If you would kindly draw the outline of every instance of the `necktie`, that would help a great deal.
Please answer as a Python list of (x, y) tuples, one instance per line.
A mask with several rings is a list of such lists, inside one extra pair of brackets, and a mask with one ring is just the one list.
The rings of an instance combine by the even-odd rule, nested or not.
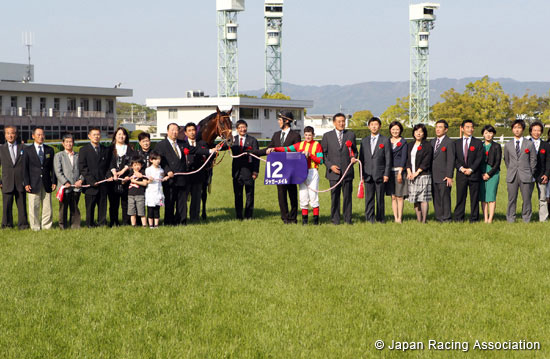
[(516, 140), (516, 147), (515, 145), (516, 153), (516, 154), (519, 159), (520, 153), (520, 145), (519, 147), (520, 141), (518, 140)]
[(468, 154), (468, 138), (465, 138), (463, 139), (464, 143), (464, 163), (467, 164)]
[(439, 147), (440, 143), (440, 138), (438, 138), (436, 142), (435, 149), (434, 148), (434, 153), (436, 152)]
[(280, 137), (281, 145), (282, 146), (284, 145), (285, 137), (285, 132), (282, 131), (281, 134), (281, 139)]
[(96, 155), (100, 156), (99, 155), (99, 146), (94, 146), (94, 151), (95, 149)]
[(13, 163), (15, 166), (16, 160), (16, 146), (15, 144), (11, 144), (10, 147), (10, 155)]
[(172, 144), (174, 150), (178, 158), (181, 159), (180, 154), (177, 148), (175, 140)]
[(338, 141), (340, 148), (342, 145), (342, 133), (341, 131), (337, 131), (337, 135)]
[(242, 136), (240, 139), (240, 148), (242, 152), (244, 145)]
[(40, 163), (43, 164), (44, 160), (44, 154), (43, 149), (41, 144), (39, 147), (38, 157), (39, 155)]

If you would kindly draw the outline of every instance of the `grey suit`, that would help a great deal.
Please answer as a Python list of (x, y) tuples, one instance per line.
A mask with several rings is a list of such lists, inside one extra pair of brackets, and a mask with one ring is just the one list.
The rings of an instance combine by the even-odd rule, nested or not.
[(435, 218), (440, 222), (451, 222), (451, 187), (448, 187), (444, 178), (453, 178), (455, 162), (455, 147), (453, 142), (448, 136), (444, 135), (436, 150), (437, 138), (432, 139), (430, 143), (434, 149), (434, 153), (432, 159), (432, 177), (433, 197)]
[(518, 156), (516, 150), (516, 140), (514, 139), (506, 143), (504, 147), (504, 158), (507, 169), (507, 181), (508, 197), (507, 222), (514, 222), (516, 218), (516, 213), (518, 190), (521, 190), (523, 202), (522, 211), (522, 217), (524, 222), (529, 222), (531, 218), (532, 212), (531, 198), (534, 187), (534, 176), (537, 160), (537, 153), (534, 145), (530, 140), (523, 138)]
[[(63, 229), (67, 227), (66, 225), (70, 223), (72, 228), (80, 228), (81, 217), (78, 205), (80, 194), (80, 189), (71, 187), (65, 188), (65, 190), (63, 199), (59, 207), (59, 226)], [(72, 185), (79, 180), (83, 180), (84, 178), (80, 173), (78, 157), (78, 153), (75, 152), (72, 165), (67, 151), (60, 151), (54, 157), (54, 169), (58, 182), (57, 186), (59, 188), (63, 186), (68, 182)], [(70, 213), (69, 222), (67, 222), (67, 214)]]
[[(351, 159), (348, 148), (346, 145), (347, 140), (351, 142), (351, 149), (353, 152), (353, 157), (357, 158), (358, 154), (356, 146), (356, 136), (351, 130), (344, 130), (343, 132), (341, 145), (339, 144), (336, 130), (324, 133), (321, 143), (323, 151), (326, 168), (326, 177), (329, 181), (331, 188), (338, 182), (351, 161)], [(340, 224), (340, 194), (342, 191), (344, 200), (343, 207), (343, 216), (346, 223), (351, 224), (352, 212), (352, 196), (354, 173), (352, 168), (347, 174), (342, 183), (337, 187), (331, 191), (331, 218), (333, 224)], [(340, 168), (340, 174), (333, 172), (331, 167), (335, 165)]]
[(13, 221), (12, 206), (15, 199), (18, 211), (18, 229), (26, 229), (29, 227), (27, 219), (26, 194), (23, 184), (23, 166), (22, 155), (25, 145), (21, 144), (16, 144), (15, 165), (13, 162), (9, 150), (9, 143), (0, 146), (0, 165), (2, 169), (2, 175), (0, 181), (2, 188), (3, 206), (2, 227), (13, 227)]

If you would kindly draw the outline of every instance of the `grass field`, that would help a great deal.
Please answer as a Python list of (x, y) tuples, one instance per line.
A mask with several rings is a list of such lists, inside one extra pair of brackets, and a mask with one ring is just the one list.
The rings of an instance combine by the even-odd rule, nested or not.
[[(550, 357), (550, 275), (549, 223), (509, 224), (504, 221), (506, 194), (503, 178), (499, 191), (497, 223), (491, 224), (436, 224), (431, 216), (429, 225), (416, 224), (411, 205), (407, 203), (404, 225), (393, 224), (388, 201), (387, 224), (364, 224), (362, 200), (354, 199), (354, 226), (329, 225), (330, 194), (321, 195), (322, 227), (283, 226), (279, 218), (275, 187), (257, 185), (255, 221), (233, 222), (233, 198), (230, 177), (230, 162), (227, 158), (215, 171), (208, 224), (155, 230), (124, 228), (67, 231), (53, 230), (40, 232), (0, 230), (0, 358), (339, 358), (402, 357), (402, 351), (374, 349), (375, 340), (424, 342), (426, 349), (408, 352), (407, 357)], [(474, 351), (474, 341), (539, 341), (540, 351)], [(429, 340), (470, 342), (470, 352), (427, 350)], [(327, 182), (323, 180), (320, 188), (328, 188)]]

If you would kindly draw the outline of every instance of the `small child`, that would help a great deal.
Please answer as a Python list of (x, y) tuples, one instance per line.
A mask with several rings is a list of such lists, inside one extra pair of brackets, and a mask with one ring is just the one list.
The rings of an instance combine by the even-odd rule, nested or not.
[(132, 170), (124, 180), (124, 182), (130, 181), (128, 192), (128, 214), (130, 217), (132, 227), (135, 227), (137, 223), (137, 216), (141, 217), (142, 226), (147, 228), (147, 220), (145, 216), (145, 190), (149, 182), (147, 178), (145, 178), (142, 169), (142, 157), (138, 155), (132, 158), (131, 163)]
[(148, 159), (151, 161), (151, 165), (146, 169), (145, 174), (148, 180), (148, 185), (145, 194), (145, 201), (147, 208), (147, 216), (150, 229), (151, 228), (158, 228), (160, 217), (160, 207), (164, 205), (164, 198), (162, 186), (162, 182), (168, 179), (169, 177), (164, 175), (164, 170), (160, 167), (161, 157), (159, 153), (155, 152), (151, 152)]
[(306, 126), (304, 129), (304, 141), (300, 142), (288, 147), (277, 147), (273, 150), (277, 152), (302, 152), (306, 157), (308, 165), (308, 175), (306, 181), (299, 185), (299, 190), (300, 206), (302, 210), (302, 225), (308, 225), (308, 205), (312, 205), (313, 211), (314, 226), (319, 224), (319, 204), (318, 193), (310, 189), (310, 188), (318, 190), (319, 184), (318, 166), (323, 163), (323, 151), (321, 146), (318, 142), (314, 140), (314, 129), (310, 126)]

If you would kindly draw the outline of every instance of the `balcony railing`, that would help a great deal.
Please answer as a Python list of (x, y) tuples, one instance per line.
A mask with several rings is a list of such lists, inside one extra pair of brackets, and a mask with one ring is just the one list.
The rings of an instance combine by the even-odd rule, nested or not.
[(62, 118), (66, 117), (87, 118), (109, 118), (111, 119), (115, 117), (115, 113), (107, 113), (104, 111), (60, 111), (53, 109), (30, 110), (23, 108), (17, 108), (12, 107), (0, 110), (0, 115), (6, 116), (21, 117), (51, 117)]

